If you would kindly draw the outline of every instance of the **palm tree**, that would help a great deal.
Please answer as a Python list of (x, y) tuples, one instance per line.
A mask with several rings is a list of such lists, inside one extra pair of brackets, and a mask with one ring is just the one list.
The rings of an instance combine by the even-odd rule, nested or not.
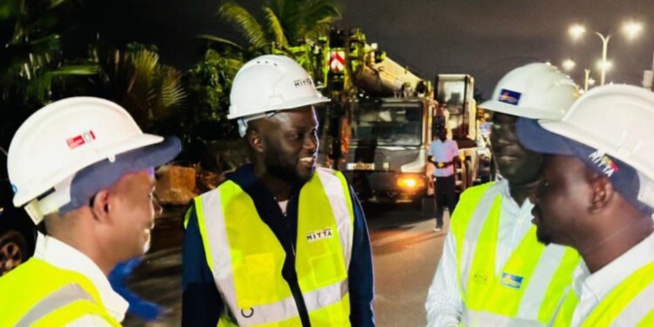
[(177, 114), (182, 108), (186, 95), (182, 82), (182, 73), (176, 69), (159, 63), (159, 57), (156, 47), (147, 47), (133, 42), (123, 51), (115, 49), (105, 50), (95, 46), (91, 51), (91, 59), (101, 67), (100, 82), (95, 85), (97, 95), (111, 100), (119, 104), (129, 111), (139, 126), (146, 131), (155, 132), (167, 132), (171, 124), (171, 116)]
[(14, 106), (30, 109), (36, 109), (57, 96), (52, 94), (52, 85), (66, 76), (75, 75), (94, 75), (98, 70), (96, 66), (83, 63), (72, 65), (64, 62), (61, 48), (59, 32), (62, 28), (60, 19), (67, 13), (75, 1), (69, 0), (36, 1), (22, 0), (4, 0), (0, 6), (0, 37), (4, 44), (0, 52), (0, 98), (6, 106), (9, 103)]
[(242, 45), (223, 38), (206, 35), (200, 36), (211, 41), (216, 41), (233, 46), (251, 53), (270, 53), (273, 43), (277, 48), (283, 49), (308, 43), (316, 43), (320, 36), (326, 35), (333, 23), (342, 17), (335, 0), (267, 0), (261, 9), (260, 15), (256, 16), (233, 0), (226, 0), (218, 8), (218, 18), (232, 25), (243, 38), (246, 44)]

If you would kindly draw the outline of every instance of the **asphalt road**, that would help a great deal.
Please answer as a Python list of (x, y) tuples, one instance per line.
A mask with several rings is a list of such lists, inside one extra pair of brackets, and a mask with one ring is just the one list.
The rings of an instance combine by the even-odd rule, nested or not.
[[(440, 256), (445, 236), (444, 232), (437, 233), (432, 230), (435, 220), (422, 217), (420, 213), (409, 208), (377, 206), (366, 208), (373, 250), (376, 294), (374, 304), (378, 327), (401, 327), (422, 326), (426, 325), (424, 302)], [(180, 326), (181, 308), (181, 266), (182, 224), (183, 208), (172, 207), (158, 221), (154, 231), (152, 248), (144, 261), (133, 274), (128, 285), (136, 293), (146, 299), (160, 304), (166, 309), (166, 313), (161, 320), (148, 323), (129, 315), (124, 322), (124, 326)]]

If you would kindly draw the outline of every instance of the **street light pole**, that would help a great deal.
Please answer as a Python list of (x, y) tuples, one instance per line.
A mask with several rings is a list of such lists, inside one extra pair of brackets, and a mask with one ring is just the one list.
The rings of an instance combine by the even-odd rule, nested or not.
[(608, 65), (607, 58), (607, 53), (608, 43), (610, 39), (610, 35), (605, 36), (599, 32), (595, 32), (600, 38), (601, 39), (603, 44), (602, 55), (602, 60), (600, 69), (601, 69), (600, 85), (604, 85), (605, 84), (605, 80), (606, 70)]

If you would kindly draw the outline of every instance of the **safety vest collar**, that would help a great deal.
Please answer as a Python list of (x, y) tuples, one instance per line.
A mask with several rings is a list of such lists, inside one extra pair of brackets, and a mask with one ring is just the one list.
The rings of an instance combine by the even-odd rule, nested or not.
[(454, 214), (454, 225), (458, 219), (465, 224), (452, 229), (456, 230), (459, 279), (461, 283), (462, 294), (465, 304), (466, 316), (472, 321), (483, 321), (487, 314), (512, 320), (521, 321), (521, 319), (544, 322), (549, 321), (565, 289), (572, 281), (572, 272), (580, 261), (580, 256), (574, 250), (560, 246), (545, 246), (537, 242), (533, 225), (500, 271), (496, 272), (495, 256), (497, 252), (500, 216), (502, 212), (502, 203), (501, 184), (493, 184), (480, 192), (474, 191), (472, 199), (469, 194), (464, 205), (475, 209), (461, 212), (469, 213), (470, 217), (461, 218), (457, 209)]

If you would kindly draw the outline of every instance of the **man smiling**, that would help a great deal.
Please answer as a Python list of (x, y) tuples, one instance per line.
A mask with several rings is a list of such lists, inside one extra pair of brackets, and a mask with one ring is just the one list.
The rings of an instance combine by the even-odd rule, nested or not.
[(576, 87), (572, 81), (553, 66), (542, 63), (533, 63), (512, 70), (499, 81), (492, 98), (480, 106), (494, 112), (490, 146), (503, 179), (470, 188), (463, 193), (452, 218), (450, 231), (445, 242), (443, 253), (426, 302), (428, 326), (449, 326), (461, 324), (468, 326), (542, 326), (549, 321), (566, 287), (570, 285), (573, 271), (580, 259), (576, 251), (559, 246), (544, 246), (536, 241), (535, 229), (531, 224), (533, 206), (529, 199), (538, 184), (542, 155), (524, 148), (517, 140), (514, 127), (519, 117), (542, 118), (559, 118), (576, 99)]
[(248, 144), (251, 162), (228, 175), (226, 181), (216, 189), (196, 198), (185, 219), (183, 278), (183, 326), (240, 326), (266, 324), (281, 326), (375, 326), (372, 308), (373, 290), (372, 262), (369, 238), (362, 210), (354, 193), (340, 172), (315, 167), (318, 147), (318, 123), (313, 104), (329, 101), (315, 89), (307, 72), (293, 60), (282, 56), (266, 55), (254, 59), (244, 65), (236, 75), (231, 92), (230, 119), (237, 119), (240, 133)]
[(654, 94), (647, 90), (627, 85), (611, 85), (596, 88), (582, 96), (560, 121), (547, 121), (519, 120), (517, 132), (520, 142), (529, 149), (546, 154), (540, 182), (534, 197), (534, 224), (538, 226), (537, 236), (540, 242), (568, 245), (578, 250), (585, 264), (578, 269), (573, 287), (561, 304), (553, 324), (557, 326), (653, 326), (654, 321), (654, 223), (651, 217), (654, 200), (654, 144), (651, 123), (654, 119)]

